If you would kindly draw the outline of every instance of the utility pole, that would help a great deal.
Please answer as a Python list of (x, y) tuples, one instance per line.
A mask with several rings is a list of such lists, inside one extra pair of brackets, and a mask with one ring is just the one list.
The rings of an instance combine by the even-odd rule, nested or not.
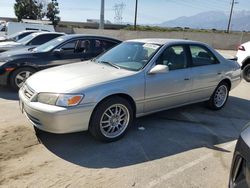
[(231, 9), (228, 23), (227, 32), (228, 34), (230, 30), (230, 28), (232, 16), (234, 5), (234, 4), (238, 3), (234, 1), (236, 0), (232, 0)]
[(104, 8), (105, 4), (104, 6), (104, 0), (101, 0), (101, 5), (100, 18), (99, 29), (104, 29)]
[(134, 30), (136, 30), (137, 24), (137, 12), (138, 4), (138, 0), (136, 0), (135, 10), (135, 14), (134, 25)]

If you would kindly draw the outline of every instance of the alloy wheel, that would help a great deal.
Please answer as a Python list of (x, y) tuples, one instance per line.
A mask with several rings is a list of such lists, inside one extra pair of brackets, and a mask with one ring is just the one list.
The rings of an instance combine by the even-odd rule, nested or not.
[(100, 123), (100, 129), (102, 133), (105, 137), (112, 138), (118, 137), (120, 135), (125, 131), (129, 123), (130, 117), (129, 111), (125, 105), (119, 104), (114, 104), (105, 110), (101, 118)]
[(227, 99), (228, 91), (228, 89), (226, 85), (222, 85), (218, 87), (215, 93), (214, 98), (214, 102), (216, 107), (219, 108), (223, 106)]

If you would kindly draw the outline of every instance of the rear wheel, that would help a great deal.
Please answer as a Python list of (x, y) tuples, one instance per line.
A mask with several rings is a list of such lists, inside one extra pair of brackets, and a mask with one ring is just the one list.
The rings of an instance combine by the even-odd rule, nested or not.
[(17, 90), (22, 87), (22, 86), (28, 77), (30, 77), (34, 72), (35, 74), (35, 70), (31, 68), (27, 67), (23, 67), (25, 68), (20, 68), (16, 70), (11, 74), (10, 79), (10, 84), (13, 89)]
[(133, 120), (133, 111), (128, 101), (123, 98), (119, 97), (112, 97), (114, 98), (109, 98), (100, 103), (95, 110), (92, 115), (90, 123), (89, 128), (90, 133), (97, 139), (103, 141), (110, 142), (115, 141), (119, 139), (123, 136), (124, 136), (128, 128), (131, 124)]
[(208, 103), (209, 108), (213, 110), (217, 110), (221, 109), (225, 105), (228, 98), (229, 90), (229, 86), (227, 82), (221, 82), (217, 87), (212, 95), (209, 100)]
[(248, 82), (250, 82), (250, 64), (247, 64), (243, 69), (243, 78)]

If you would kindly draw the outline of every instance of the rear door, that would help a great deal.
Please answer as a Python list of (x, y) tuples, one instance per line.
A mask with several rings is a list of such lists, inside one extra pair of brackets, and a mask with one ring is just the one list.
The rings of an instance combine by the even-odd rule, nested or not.
[(192, 95), (190, 95), (190, 100), (193, 101), (202, 100), (210, 97), (218, 84), (220, 80), (222, 75), (223, 67), (214, 55), (209, 49), (204, 46), (200, 45), (191, 45), (189, 46), (190, 52), (191, 66), (190, 71), (191, 69), (192, 91)]

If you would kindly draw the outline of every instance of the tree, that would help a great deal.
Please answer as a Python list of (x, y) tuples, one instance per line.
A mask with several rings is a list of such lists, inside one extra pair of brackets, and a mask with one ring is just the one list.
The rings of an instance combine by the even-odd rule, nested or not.
[(60, 19), (60, 17), (56, 16), (60, 13), (59, 9), (59, 5), (57, 1), (58, 0), (53, 0), (49, 3), (48, 3), (47, 7), (47, 11), (46, 16), (52, 23), (55, 26), (59, 23)]
[(34, 19), (34, 20), (38, 19), (42, 19), (44, 16), (44, 14), (42, 14), (43, 5), (34, 0), (16, 0), (16, 4), (15, 2), (14, 7), (15, 14), (17, 17), (18, 21), (21, 21), (23, 19)]

